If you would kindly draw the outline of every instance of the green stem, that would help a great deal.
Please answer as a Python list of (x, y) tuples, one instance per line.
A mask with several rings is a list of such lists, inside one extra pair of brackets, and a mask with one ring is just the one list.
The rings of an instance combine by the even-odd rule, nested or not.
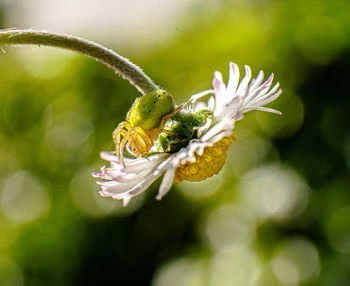
[(25, 30), (20, 30), (11, 29), (7, 30), (0, 30), (0, 46), (7, 45), (21, 45), (25, 44), (32, 45), (42, 45), (63, 48), (78, 52), (86, 55), (112, 68), (124, 78), (130, 81), (141, 93), (145, 94), (152, 91), (158, 90), (159, 88), (140, 68), (127, 59), (97, 43), (73, 36), (59, 33), (50, 33), (45, 31)]

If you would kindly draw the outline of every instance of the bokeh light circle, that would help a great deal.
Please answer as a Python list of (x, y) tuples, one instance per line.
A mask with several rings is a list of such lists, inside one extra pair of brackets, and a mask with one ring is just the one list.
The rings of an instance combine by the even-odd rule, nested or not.
[(255, 236), (256, 224), (255, 217), (246, 209), (237, 205), (231, 204), (225, 204), (214, 210), (208, 215), (205, 231), (207, 237), (212, 246), (217, 249), (229, 246), (250, 244)]
[(92, 146), (92, 141), (93, 127), (91, 122), (87, 117), (80, 113), (71, 111), (63, 113), (53, 118), (52, 123), (49, 124), (46, 133), (46, 142), (49, 149), (56, 159), (66, 162), (73, 162), (80, 161), (90, 154)]
[(6, 217), (10, 220), (16, 223), (25, 223), (39, 218), (48, 212), (50, 207), (50, 200), (47, 191), (44, 186), (40, 181), (40, 180), (30, 173), (26, 171), (20, 171), (6, 178), (4, 185), (4, 189), (1, 193), (1, 209)]
[(311, 241), (301, 237), (295, 237), (293, 238), (289, 238), (281, 242), (277, 247), (273, 258), (271, 262), (273, 271), (276, 277), (282, 284), (282, 285), (293, 286), (316, 279), (320, 271), (320, 261), (317, 249)]
[(205, 275), (204, 262), (199, 259), (188, 257), (181, 257), (166, 264), (162, 266), (153, 279), (152, 286), (179, 286), (177, 285), (186, 286), (200, 286), (205, 285)]
[(283, 221), (297, 217), (306, 207), (308, 200), (309, 188), (301, 177), (291, 168), (276, 163), (274, 164), (266, 164), (251, 170), (243, 176), (239, 184), (239, 194), (244, 203), (246, 203), (256, 215), (258, 219), (262, 221), (268, 218), (271, 218), (277, 221)]
[(261, 273), (261, 264), (257, 255), (252, 249), (243, 245), (236, 245), (238, 246), (233, 246), (222, 248), (214, 254), (210, 262), (209, 277), (209, 285), (214, 286), (218, 285), (223, 286), (241, 286), (258, 285), (258, 280)]
[(278, 157), (277, 151), (274, 149), (273, 145), (269, 139), (265, 137), (259, 135), (251, 130), (240, 128), (236, 131), (237, 140), (231, 146), (229, 150), (227, 160), (225, 164), (224, 169), (225, 175), (230, 175), (234, 174), (237, 178), (238, 177), (242, 176), (246, 171), (264, 161), (270, 153), (274, 158)]

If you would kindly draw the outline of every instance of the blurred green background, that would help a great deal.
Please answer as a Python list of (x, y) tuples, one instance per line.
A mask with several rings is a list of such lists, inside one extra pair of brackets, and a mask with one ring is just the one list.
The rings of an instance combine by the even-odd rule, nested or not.
[[(90, 36), (90, 40), (99, 40), (136, 63), (157, 83), (172, 92), (178, 104), (184, 101), (191, 95), (211, 87), (213, 71), (220, 70), (227, 81), (229, 61), (237, 62), (243, 74), (243, 64), (250, 65), (255, 76), (261, 68), (267, 77), (272, 71), (283, 90), (282, 96), (270, 106), (283, 111), (283, 116), (253, 111), (235, 126), (238, 140), (231, 146), (225, 167), (218, 175), (203, 182), (177, 184), (161, 202), (155, 200), (159, 182), (124, 209), (119, 201), (100, 197), (91, 172), (108, 163), (99, 159), (99, 151), (113, 149), (111, 134), (117, 124), (123, 120), (134, 99), (139, 95), (135, 88), (102, 65), (83, 56), (57, 49), (31, 47), (7, 48), (0, 59), (0, 285), (152, 285), (156, 286), (191, 285), (288, 285), (350, 285), (350, 97), (348, 84), (350, 63), (350, 2), (346, 0), (312, 1), (291, 0), (203, 1), (182, 1), (183, 6), (171, 20), (163, 16), (161, 5), (155, 10), (138, 11), (141, 1), (134, 1), (134, 10), (148, 15), (135, 30), (108, 22), (112, 30), (105, 29), (99, 33), (111, 42)], [(2, 1), (0, 8), (1, 28), (19, 27), (12, 13), (21, 7), (21, 1)], [(114, 31), (123, 30), (128, 37), (119, 41)], [(46, 28), (59, 32), (66, 32), (53, 24)], [(45, 24), (36, 26), (29, 21), (25, 27), (44, 28)], [(107, 23), (91, 20), (95, 28)], [(146, 23), (157, 18), (161, 20), (154, 26)], [(76, 35), (89, 37), (88, 29)], [(166, 26), (161, 34), (158, 30), (163, 21)], [(101, 7), (111, 1), (98, 1)], [(134, 17), (133, 10), (125, 11)], [(59, 12), (56, 21), (60, 22)]]

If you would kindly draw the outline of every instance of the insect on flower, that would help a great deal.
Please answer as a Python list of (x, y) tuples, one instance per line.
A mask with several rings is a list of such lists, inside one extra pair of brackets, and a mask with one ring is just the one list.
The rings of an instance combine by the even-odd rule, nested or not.
[[(221, 73), (216, 71), (212, 82), (213, 88), (191, 96), (184, 106), (183, 110), (177, 109), (170, 103), (166, 111), (166, 104), (156, 104), (157, 116), (151, 116), (152, 127), (146, 126), (137, 116), (140, 102), (136, 102), (128, 114), (127, 123), (123, 123), (116, 133), (118, 146), (117, 156), (110, 152), (102, 152), (101, 157), (110, 162), (110, 167), (102, 167), (100, 173), (94, 172), (93, 176), (103, 180), (97, 182), (102, 188), (100, 195), (122, 200), (125, 207), (130, 200), (145, 191), (154, 181), (163, 175), (163, 179), (156, 198), (160, 200), (167, 194), (173, 183), (180, 183), (184, 181), (200, 181), (217, 174), (222, 168), (226, 160), (228, 148), (237, 138), (234, 131), (236, 122), (242, 119), (245, 113), (255, 110), (281, 114), (281, 112), (264, 106), (276, 99), (282, 93), (278, 82), (272, 87), (273, 73), (264, 81), (264, 74), (261, 70), (254, 79), (249, 66), (245, 66), (245, 75), (241, 81), (238, 66), (231, 62), (229, 66), (229, 77), (227, 86), (224, 82)], [(128, 141), (131, 148), (143, 141), (142, 150), (140, 146), (134, 153), (148, 149), (153, 142), (146, 143), (146, 136), (142, 133), (133, 129), (142, 125), (148, 138), (155, 139), (156, 144), (152, 148), (153, 153), (149, 154), (148, 158), (131, 158), (125, 159), (125, 165), (119, 158), (124, 145)], [(200, 100), (209, 95), (207, 102)], [(124, 136), (122, 143), (120, 145), (120, 136)], [(143, 114), (142, 119), (149, 118)], [(157, 110), (162, 107), (163, 113)], [(168, 130), (163, 133), (164, 129)]]
[(163, 90), (156, 90), (136, 99), (132, 107), (127, 114), (126, 121), (120, 123), (114, 131), (112, 135), (115, 145), (116, 154), (125, 167), (124, 154), (123, 155), (125, 147), (134, 157), (138, 157), (142, 156), (147, 157), (146, 154), (151, 148), (161, 132), (170, 133), (168, 134), (177, 135), (164, 129), (165, 122), (179, 111), (183, 107), (181, 106), (175, 107), (175, 102), (172, 96), (167, 92)]

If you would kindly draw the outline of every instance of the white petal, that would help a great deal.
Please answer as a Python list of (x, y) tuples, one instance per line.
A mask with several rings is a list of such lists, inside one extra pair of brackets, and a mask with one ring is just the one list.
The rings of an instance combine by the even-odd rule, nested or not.
[[(143, 171), (146, 169), (150, 170), (151, 169), (155, 167), (157, 165), (167, 157), (170, 155), (168, 154), (154, 154), (156, 155), (149, 156), (149, 160), (140, 161), (139, 163), (135, 164), (131, 164), (122, 169), (123, 172), (128, 173), (138, 173)], [(158, 155), (162, 155), (163, 156), (158, 156)]]
[(217, 134), (213, 137), (208, 140), (209, 143), (213, 144), (217, 142), (223, 138), (228, 136), (232, 135), (232, 130), (225, 130), (227, 131), (223, 131)]
[(140, 194), (146, 190), (161, 174), (157, 174), (159, 175), (152, 175), (143, 180), (137, 184), (125, 193), (117, 194), (113, 195), (113, 198), (116, 199), (124, 199), (129, 197), (130, 198), (134, 197)]
[(111, 180), (112, 178), (108, 175), (105, 173), (101, 173), (93, 172), (92, 175), (94, 178), (98, 178), (102, 179)]
[(260, 96), (262, 97), (257, 97), (249, 103), (255, 105), (260, 105), (262, 106), (267, 104), (275, 100), (282, 92), (282, 91), (280, 88), (276, 93), (277, 88), (279, 87), (279, 83), (277, 83), (267, 94)]
[(105, 193), (101, 190), (102, 191), (99, 191), (100, 196), (105, 197), (110, 197), (110, 195)]
[(238, 114), (242, 104), (242, 99), (238, 97), (234, 97), (232, 101), (228, 104), (227, 105), (227, 106), (220, 117), (219, 118), (219, 119), (226, 118), (236, 118), (237, 112)]
[(192, 95), (190, 99), (189, 98), (189, 102), (193, 103), (197, 101), (200, 98), (205, 96), (209, 94), (213, 94), (214, 91), (212, 90), (208, 90)]
[(169, 168), (166, 172), (163, 179), (161, 184), (156, 198), (157, 200), (161, 200), (163, 197), (163, 196), (167, 194), (171, 187), (173, 183), (175, 171), (175, 168)]
[(259, 106), (251, 106), (245, 110), (242, 110), (243, 113), (247, 112), (251, 110), (256, 110), (268, 112), (273, 113), (280, 115), (282, 115), (282, 113), (280, 111), (270, 108)]
[(211, 128), (200, 138), (202, 142), (206, 142), (207, 141), (212, 137), (214, 136), (222, 130), (222, 127), (220, 123), (219, 123), (215, 125)]
[(226, 90), (226, 102), (230, 102), (234, 96), (236, 92), (239, 80), (239, 76), (240, 76), (238, 67), (235, 63), (231, 62), (230, 61), (229, 68), (229, 78)]
[(215, 93), (215, 108), (214, 115), (216, 114), (220, 114), (222, 111), (224, 103), (226, 91), (226, 87), (223, 81), (222, 76), (220, 72), (216, 71), (215, 73), (214, 71), (214, 77), (212, 83)]
[(212, 83), (213, 87), (215, 91), (218, 90), (225, 88), (225, 83), (224, 85), (223, 78), (221, 72), (217, 71), (214, 72), (214, 77)]
[(233, 128), (234, 120), (229, 118), (224, 118), (224, 119), (210, 129), (209, 129), (207, 133), (203, 135), (200, 139), (203, 142), (207, 141), (212, 137), (221, 132), (224, 130), (231, 130), (232, 132)]
[[(188, 145), (187, 147), (182, 149), (181, 152), (178, 153), (176, 157), (181, 160), (182, 159), (187, 157), (188, 156), (187, 151), (188, 153)], [(192, 143), (188, 144), (191, 145), (191, 144)]]
[(128, 190), (134, 186), (134, 184), (133, 184), (115, 183), (114, 185), (108, 186), (102, 186), (102, 189), (104, 193), (109, 193), (110, 195), (111, 196), (115, 194), (119, 194), (127, 192)]
[(136, 183), (141, 180), (147, 176), (151, 173), (151, 170), (147, 169), (146, 169), (139, 173), (128, 173), (120, 172), (113, 174), (112, 179), (117, 182), (124, 183)]
[[(101, 152), (100, 155), (101, 158), (107, 161), (109, 161), (114, 162), (115, 166), (122, 166), (122, 164), (119, 159), (114, 153), (115, 152)], [(134, 159), (124, 158), (126, 165), (134, 161)]]
[(119, 161), (118, 157), (117, 156), (112, 154), (112, 152), (101, 152), (100, 155), (101, 158), (107, 161)]
[(256, 99), (266, 98), (270, 96), (275, 93), (276, 93), (276, 92), (278, 89), (280, 85), (278, 81), (267, 93), (263, 95)]
[(211, 96), (208, 101), (208, 109), (211, 111), (213, 111), (215, 107), (215, 100), (213, 96)]
[(248, 89), (248, 84), (251, 78), (251, 70), (249, 66), (247, 65), (245, 65), (245, 75), (238, 87), (236, 94), (238, 94), (235, 96), (239, 96), (241, 97), (246, 94), (246, 92)]
[(202, 156), (204, 151), (205, 147), (209, 147), (213, 145), (207, 142), (197, 142), (188, 147), (188, 156), (194, 156), (194, 153), (196, 153), (200, 156)]
[(188, 156), (184, 158), (180, 161), (181, 165), (183, 165), (188, 162), (193, 163), (197, 162), (196, 161), (196, 157), (193, 155), (188, 155)]
[(197, 136), (200, 138), (203, 134), (203, 133), (207, 131), (212, 123), (212, 119), (208, 118), (205, 124), (206, 125), (204, 125), (197, 130)]
[(131, 196), (127, 196), (123, 198), (123, 207), (125, 207), (129, 204), (130, 200), (134, 197)]
[(196, 101), (194, 104), (194, 110), (197, 111), (205, 109), (207, 109), (207, 106), (204, 102), (200, 101)]
[(250, 91), (254, 90), (255, 89), (262, 83), (264, 76), (264, 74), (262, 70), (260, 70), (256, 78), (252, 80), (249, 86)]
[(200, 156), (202, 156), (206, 147), (210, 147), (213, 145), (209, 142), (205, 142), (207, 143), (203, 143), (197, 148), (196, 153)]
[(268, 89), (269, 91), (271, 86), (274, 76), (273, 72), (268, 79), (257, 89), (257, 95), (256, 93), (255, 97), (258, 98), (261, 96), (262, 96), (268, 92)]
[(119, 184), (112, 180), (108, 180), (110, 181), (96, 181), (97, 184), (103, 186), (111, 186), (117, 184)]
[[(249, 92), (246, 97), (244, 101), (245, 103), (251, 101), (255, 98), (257, 98), (261, 96), (267, 92), (270, 88), (274, 76), (272, 73), (269, 78), (263, 83), (261, 84), (260, 80), (259, 83), (260, 85), (255, 87), (254, 89), (252, 88), (249, 89)], [(262, 80), (264, 78), (261, 78), (261, 82)]]

